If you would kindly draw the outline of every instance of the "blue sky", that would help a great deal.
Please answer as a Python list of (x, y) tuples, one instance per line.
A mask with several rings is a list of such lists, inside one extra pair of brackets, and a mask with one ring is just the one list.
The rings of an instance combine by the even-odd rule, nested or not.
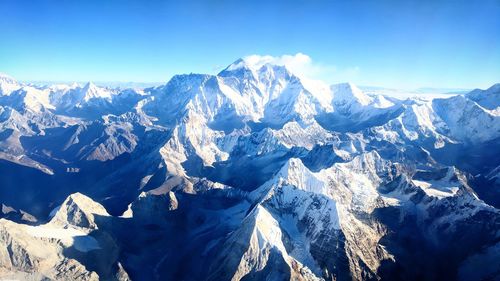
[(1, 0), (0, 5), (0, 70), (20, 80), (69, 81), (120, 81), (153, 82), (167, 81), (173, 74), (194, 72), (214, 74), (238, 58), (254, 54), (275, 56), (305, 54), (310, 59), (307, 66), (311, 75), (330, 83), (348, 81), (363, 85), (405, 88), (428, 87), (483, 88), (500, 81), (500, 0), (490, 1), (383, 1), (321, 1), (317, 0), (301, 1), (141, 1), (109, 0), (103, 1), (43, 1)]

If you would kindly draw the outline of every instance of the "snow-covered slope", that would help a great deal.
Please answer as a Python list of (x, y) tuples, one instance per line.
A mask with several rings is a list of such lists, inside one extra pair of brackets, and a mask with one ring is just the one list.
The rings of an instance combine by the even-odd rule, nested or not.
[(15, 79), (5, 74), (1, 73), (0, 74), (0, 95), (10, 95), (13, 91), (18, 90), (21, 86)]
[(456, 96), (448, 99), (435, 99), (433, 102), (433, 107), (436, 113), (447, 125), (447, 133), (451, 136), (462, 141), (479, 142), (483, 142), (498, 138), (500, 135), (500, 114), (484, 109), (476, 103), (462, 96)]
[(466, 95), (466, 97), (476, 102), (483, 107), (490, 110), (497, 110), (500, 105), (500, 83), (499, 83), (492, 86), (486, 90), (477, 89), (472, 91)]
[(498, 106), (498, 86), (444, 98), (409, 98), (404, 100), (363, 91), (351, 83), (328, 85), (293, 72), (285, 65), (249, 57), (235, 61), (216, 75), (200, 74), (177, 75), (164, 85), (142, 89), (102, 88), (92, 83), (42, 86), (26, 85), (4, 75), (0, 76), (0, 204), (0, 277), (19, 279), (138, 280), (480, 280), (500, 277), (500, 264), (495, 261), (500, 221), (499, 205), (500, 129)]
[(93, 216), (102, 216), (101, 223), (109, 216), (103, 207), (82, 194), (73, 194), (67, 198), (61, 206), (57, 209), (51, 221), (43, 225), (31, 226), (16, 223), (0, 218), (0, 278), (16, 278), (34, 280), (43, 280), (47, 278), (54, 280), (97, 280), (111, 278), (117, 280), (128, 280), (127, 274), (119, 264), (117, 260), (117, 246), (107, 233), (91, 234), (97, 227)]

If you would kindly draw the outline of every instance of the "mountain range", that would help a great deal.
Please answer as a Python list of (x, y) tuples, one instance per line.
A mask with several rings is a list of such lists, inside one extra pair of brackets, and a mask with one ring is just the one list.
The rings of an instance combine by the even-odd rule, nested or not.
[(256, 65), (240, 58), (216, 75), (198, 74), (176, 75), (165, 85), (136, 89), (100, 87), (92, 83), (39, 86), (20, 83), (6, 75), (0, 76), (0, 228), (0, 278), (35, 280), (500, 280), (500, 83), (488, 88), (439, 98), (417, 97), (402, 99), (362, 90), (352, 83), (331, 85), (294, 74), (285, 66), (273, 64)]

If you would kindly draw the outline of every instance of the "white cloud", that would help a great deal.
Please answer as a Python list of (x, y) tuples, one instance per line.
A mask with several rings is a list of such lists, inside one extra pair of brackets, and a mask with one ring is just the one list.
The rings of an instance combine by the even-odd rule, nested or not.
[[(359, 76), (360, 72), (360, 67), (351, 67), (343, 69), (340, 69), (333, 65), (328, 65), (313, 61), (311, 57), (302, 53), (298, 53), (294, 55), (271, 56), (267, 55), (263, 56), (259, 55), (252, 55), (244, 57), (243, 59), (247, 65), (255, 69), (258, 69), (267, 63), (286, 66), (291, 72), (299, 76), (311, 79), (323, 80), (323, 81), (328, 83), (337, 82), (344, 82), (356, 80)], [(235, 68), (240, 67), (240, 64), (232, 66)]]

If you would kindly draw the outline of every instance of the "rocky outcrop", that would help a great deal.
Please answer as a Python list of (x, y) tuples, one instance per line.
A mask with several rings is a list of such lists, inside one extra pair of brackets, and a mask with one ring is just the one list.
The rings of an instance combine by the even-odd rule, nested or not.
[(144, 224), (152, 223), (161, 224), (167, 218), (164, 216), (168, 215), (168, 212), (176, 210), (178, 207), (178, 202), (174, 192), (170, 191), (165, 193), (146, 192), (142, 192), (135, 201), (130, 204), (128, 210), (121, 216), (127, 218), (132, 218), (138, 222)]
[(64, 227), (69, 225), (90, 230), (98, 228), (96, 221), (101, 216), (109, 216), (105, 208), (88, 197), (80, 193), (76, 193), (69, 196), (57, 209), (57, 211), (49, 223), (50, 224), (55, 226)]
[(0, 218), (0, 278), (6, 278), (36, 280), (99, 280), (103, 279), (110, 280), (128, 280), (128, 276), (124, 269), (117, 261), (118, 255), (118, 249), (112, 238), (106, 233), (98, 230), (98, 225), (106, 222), (103, 220), (99, 221), (98, 216), (109, 217), (105, 209), (100, 205), (84, 195), (77, 193), (68, 197), (59, 208), (50, 222), (36, 226), (21, 224)]

